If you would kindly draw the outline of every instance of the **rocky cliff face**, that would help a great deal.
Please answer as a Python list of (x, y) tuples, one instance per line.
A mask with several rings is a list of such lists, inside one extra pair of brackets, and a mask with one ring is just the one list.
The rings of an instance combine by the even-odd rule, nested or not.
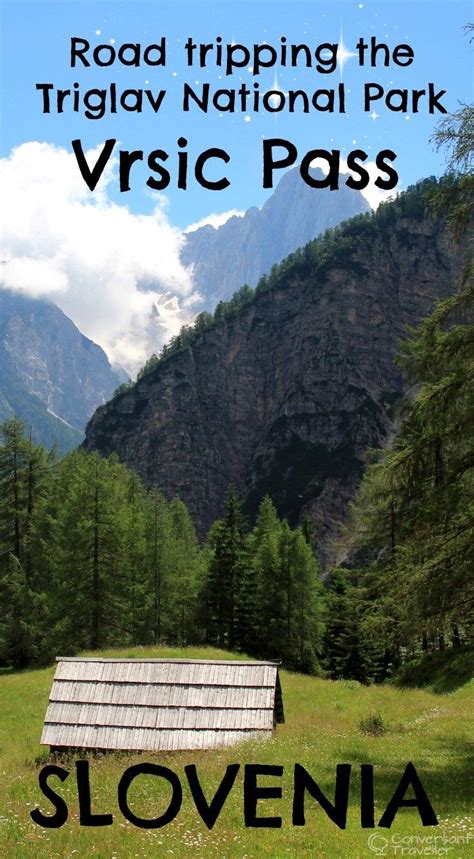
[(97, 406), (109, 399), (119, 383), (103, 350), (79, 332), (75, 325), (51, 302), (37, 300), (0, 289), (0, 415), (2, 419), (14, 413), (32, 427), (34, 438), (49, 446), (55, 442), (63, 450), (80, 443), (86, 422)]
[[(370, 207), (361, 193), (347, 188), (343, 182), (338, 192), (323, 189), (316, 191), (302, 181), (299, 170), (295, 168), (287, 172), (282, 178), (274, 192), (261, 209), (252, 206), (243, 217), (234, 216), (218, 229), (208, 225), (188, 234), (181, 255), (184, 264), (193, 266), (193, 284), (204, 298), (205, 309), (213, 309), (219, 301), (229, 299), (236, 290), (244, 284), (255, 286), (262, 275), (269, 272), (272, 266), (326, 230), (357, 214), (369, 211)], [(313, 170), (315, 176), (323, 177), (321, 171)]]
[(459, 265), (458, 255), (443, 225), (424, 218), (420, 202), (401, 205), (399, 201), (351, 230), (342, 230), (323, 260), (304, 253), (270, 290), (261, 292), (235, 316), (196, 336), (192, 346), (166, 359), (128, 391), (97, 411), (87, 428), (85, 446), (107, 455), (116, 451), (149, 485), (158, 484), (169, 498), (177, 493), (186, 503), (202, 534), (221, 512), (229, 483), (234, 480), (251, 515), (264, 495), (269, 492), (280, 513), (294, 523), (307, 511), (317, 527), (323, 561), (328, 561), (330, 542), (339, 526), (361, 474), (367, 448), (382, 446), (391, 430), (391, 408), (403, 392), (403, 381), (394, 359), (407, 326), (415, 325), (429, 312), (435, 300), (453, 290)]

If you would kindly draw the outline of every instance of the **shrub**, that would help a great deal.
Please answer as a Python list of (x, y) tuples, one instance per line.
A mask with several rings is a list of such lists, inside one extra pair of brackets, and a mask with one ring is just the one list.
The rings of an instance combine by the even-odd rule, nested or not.
[(387, 727), (380, 713), (372, 713), (360, 720), (359, 727), (362, 733), (374, 736), (381, 736), (386, 733)]

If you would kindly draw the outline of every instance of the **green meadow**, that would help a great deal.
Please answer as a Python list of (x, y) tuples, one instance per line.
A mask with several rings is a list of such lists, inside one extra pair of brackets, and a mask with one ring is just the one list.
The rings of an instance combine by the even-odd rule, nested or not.
[[(67, 801), (70, 817), (61, 829), (42, 829), (31, 820), (28, 812), (37, 805), (47, 814), (54, 810), (38, 787), (38, 772), (49, 761), (49, 750), (38, 745), (55, 666), (47, 669), (0, 675), (0, 856), (8, 859), (97, 856), (106, 859), (167, 856), (240, 857), (349, 857), (433, 855), (460, 857), (474, 854), (474, 829), (471, 816), (472, 789), (469, 766), (469, 740), (472, 736), (473, 684), (465, 684), (447, 694), (438, 694), (427, 688), (399, 688), (389, 685), (364, 687), (353, 681), (332, 681), (281, 671), (286, 723), (278, 726), (270, 742), (249, 741), (230, 749), (197, 752), (90, 755), (92, 807), (94, 813), (113, 813), (113, 825), (93, 828), (79, 826), (74, 757), (60, 759), (59, 764), (72, 772), (65, 782), (52, 777), (50, 786)], [(123, 819), (117, 804), (117, 784), (126, 767), (146, 760), (162, 764), (177, 773), (183, 786), (183, 806), (174, 821), (161, 829), (140, 829)], [(376, 824), (380, 818), (401, 777), (408, 760), (413, 762), (440, 823), (437, 827), (422, 827), (417, 808), (400, 808), (390, 829), (361, 830), (360, 824), (360, 763), (374, 765)], [(330, 800), (334, 798), (335, 770), (337, 762), (353, 764), (347, 827), (340, 831), (309, 795), (306, 800), (306, 826), (291, 826), (293, 770), (295, 763), (303, 764)], [(282, 829), (245, 828), (243, 818), (243, 764), (278, 764), (284, 767), (283, 778), (261, 778), (261, 784), (282, 786), (283, 798), (259, 800), (258, 816), (282, 816)], [(184, 766), (195, 763), (207, 798), (212, 797), (229, 763), (241, 763), (241, 769), (214, 828), (209, 831), (199, 817), (186, 782)], [(170, 789), (158, 779), (145, 775), (136, 780), (128, 793), (131, 810), (143, 817), (157, 817), (168, 807)], [(103, 656), (233, 658), (229, 654), (207, 648), (138, 648), (103, 652)], [(360, 722), (379, 725), (382, 733), (365, 733)]]

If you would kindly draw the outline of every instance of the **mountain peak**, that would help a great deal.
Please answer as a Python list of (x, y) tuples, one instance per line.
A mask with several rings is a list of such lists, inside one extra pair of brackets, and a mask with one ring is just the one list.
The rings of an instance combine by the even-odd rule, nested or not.
[[(252, 205), (241, 217), (234, 216), (217, 228), (206, 225), (187, 234), (181, 257), (183, 263), (193, 267), (194, 288), (204, 297), (204, 309), (213, 310), (219, 301), (227, 300), (243, 283), (254, 287), (262, 275), (268, 273), (272, 266), (315, 237), (354, 215), (370, 211), (370, 206), (360, 192), (352, 190), (342, 185), (338, 191), (311, 188), (301, 178), (298, 168), (294, 168), (283, 175), (275, 190), (260, 209)], [(311, 172), (321, 179), (324, 173), (315, 167)]]
[(91, 413), (112, 395), (119, 382), (102, 348), (81, 333), (70, 319), (51, 301), (17, 293), (0, 288), (0, 421), (15, 414), (31, 427), (35, 441), (51, 446), (55, 442), (62, 451), (81, 442), (84, 427)]

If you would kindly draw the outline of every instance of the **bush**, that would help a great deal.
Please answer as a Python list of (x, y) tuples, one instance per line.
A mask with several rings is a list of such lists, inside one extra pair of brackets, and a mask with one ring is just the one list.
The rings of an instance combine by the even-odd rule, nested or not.
[(359, 727), (362, 733), (374, 736), (381, 736), (385, 734), (387, 730), (387, 727), (380, 713), (372, 713), (360, 720)]

